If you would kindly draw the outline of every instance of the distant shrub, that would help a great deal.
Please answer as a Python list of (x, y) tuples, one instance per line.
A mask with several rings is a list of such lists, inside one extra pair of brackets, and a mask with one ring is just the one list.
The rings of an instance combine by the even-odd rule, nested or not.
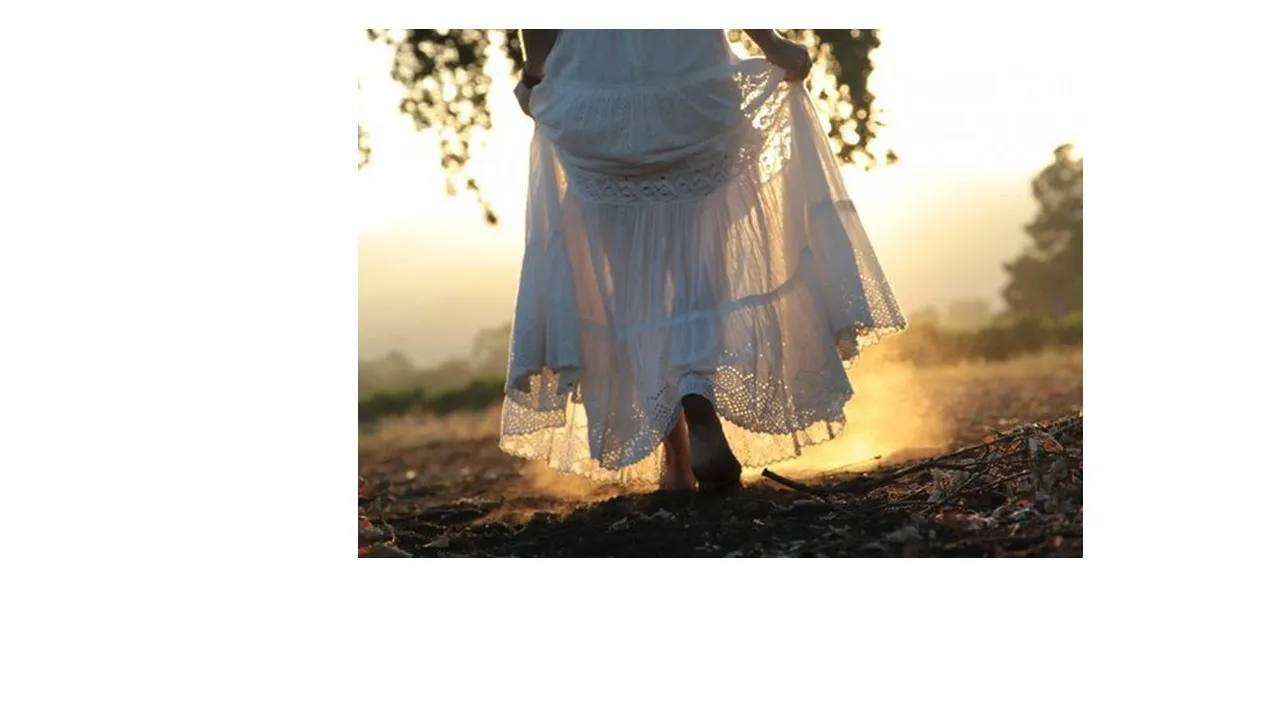
[(359, 402), (358, 413), (359, 423), (371, 422), (383, 417), (401, 415), (423, 406), (426, 401), (424, 388), (419, 387), (395, 392), (379, 392)]
[(442, 415), (458, 411), (482, 410), (498, 402), (503, 398), (505, 385), (504, 379), (497, 378), (476, 379), (464, 388), (449, 391), (427, 400), (423, 406), (423, 410)]
[(372, 422), (385, 417), (402, 415), (412, 412), (421, 412), (444, 415), (458, 411), (483, 410), (501, 401), (504, 391), (504, 380), (500, 378), (475, 379), (465, 387), (449, 390), (433, 396), (428, 396), (426, 390), (420, 387), (394, 392), (381, 392), (359, 402), (358, 419), (361, 424)]

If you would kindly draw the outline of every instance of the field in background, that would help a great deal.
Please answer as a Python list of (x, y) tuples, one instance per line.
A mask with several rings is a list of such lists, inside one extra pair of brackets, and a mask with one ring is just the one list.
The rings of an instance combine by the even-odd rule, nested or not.
[[(877, 454), (872, 437), (896, 439), (897, 449), (913, 444), (922, 451), (945, 447), (954, 439), (976, 439), (988, 428), (1013, 425), (1024, 417), (1047, 418), (1056, 413), (1078, 411), (1082, 385), (1082, 350), (1068, 347), (995, 362), (969, 360), (945, 364), (915, 365), (872, 354), (855, 366), (852, 374), (857, 396), (847, 409), (851, 429), (838, 440), (811, 449), (801, 458), (788, 464), (813, 466), (819, 458), (832, 458), (847, 465)], [(500, 424), (500, 392), (486, 408), (440, 414), (429, 411), (413, 411), (368, 424), (359, 434), (361, 456), (385, 456), (447, 441), (474, 441), (497, 437)], [(1038, 387), (1044, 395), (1038, 400), (1031, 391)], [(988, 409), (985, 413), (969, 414), (969, 410)], [(864, 449), (840, 454), (844, 450), (855, 447)]]
[[(360, 362), (360, 392), (358, 416), (362, 432), (376, 427), (380, 421), (409, 414), (443, 416), (459, 412), (471, 414), (484, 411), (502, 399), (510, 329), (501, 327), (482, 332), (475, 340), (471, 360), (452, 360), (431, 369), (415, 368), (404, 356), (392, 354), (380, 359)], [(1083, 341), (1083, 321), (1079, 314), (1058, 318), (1036, 316), (999, 318), (976, 325), (957, 328), (929, 320), (924, 316), (903, 333), (890, 336), (865, 354), (859, 365), (882, 369), (888, 363), (904, 363), (916, 368), (977, 362), (996, 362), (1045, 353), (1060, 353), (1080, 348)]]

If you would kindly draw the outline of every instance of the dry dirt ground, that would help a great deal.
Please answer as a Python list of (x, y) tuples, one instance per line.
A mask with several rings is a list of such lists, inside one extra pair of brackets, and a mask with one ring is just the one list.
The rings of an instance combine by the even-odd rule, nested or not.
[(1078, 350), (1000, 362), (924, 368), (870, 361), (853, 372), (858, 395), (849, 407), (850, 426), (841, 438), (796, 460), (747, 476), (744, 490), (723, 498), (673, 497), (639, 489), (595, 485), (505, 456), (496, 446), (496, 412), (467, 417), (398, 419), (360, 436), (360, 556), (518, 556), (522, 557), (667, 556), (1081, 556), (1083, 551), (1083, 485), (1082, 359)]

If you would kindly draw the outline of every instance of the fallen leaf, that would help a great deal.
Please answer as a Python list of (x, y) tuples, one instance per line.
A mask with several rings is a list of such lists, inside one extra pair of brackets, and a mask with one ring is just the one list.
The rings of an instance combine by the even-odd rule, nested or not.
[(1064, 451), (1064, 447), (1052, 436), (1046, 433), (1040, 433), (1040, 441), (1043, 451), (1056, 454)]

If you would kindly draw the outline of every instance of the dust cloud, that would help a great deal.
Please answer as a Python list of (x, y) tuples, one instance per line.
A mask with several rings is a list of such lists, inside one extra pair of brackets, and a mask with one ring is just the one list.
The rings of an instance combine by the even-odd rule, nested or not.
[[(838, 471), (868, 471), (887, 464), (934, 456), (955, 441), (956, 424), (937, 402), (923, 373), (910, 363), (869, 356), (855, 364), (851, 373), (856, 395), (845, 407), (847, 424), (834, 440), (806, 448), (798, 458), (768, 466), (773, 470), (792, 476), (810, 476)], [(590, 501), (652, 488), (601, 483), (580, 476), (555, 472), (541, 463), (530, 463), (521, 470), (521, 480), (512, 489), (522, 494), (550, 496), (568, 500)], [(744, 469), (744, 479), (752, 479), (760, 475), (763, 468)]]
[[(857, 362), (850, 372), (856, 396), (845, 406), (847, 425), (833, 441), (805, 448), (798, 458), (769, 465), (770, 469), (793, 477), (841, 471), (868, 471), (887, 464), (931, 456), (954, 441), (957, 431), (956, 422), (937, 401), (937, 378), (925, 378), (929, 370), (872, 353)], [(496, 447), (501, 409), (496, 407), (477, 413), (456, 413), (441, 417), (422, 415), (383, 420), (374, 431), (360, 434), (361, 455), (387, 456), (438, 441), (481, 441), (491, 439)], [(518, 474), (503, 491), (510, 497), (544, 497), (576, 502), (591, 502), (652, 487), (598, 482), (585, 477), (553, 471), (541, 462), (520, 463)], [(744, 469), (744, 479), (757, 478), (763, 468)]]
[[(910, 363), (869, 356), (855, 363), (850, 373), (856, 395), (845, 407), (847, 425), (834, 440), (805, 449), (798, 458), (772, 465), (770, 469), (794, 475), (831, 472), (835, 470), (866, 471), (884, 464), (931, 456), (954, 440), (956, 428), (953, 421), (934, 401), (934, 397), (916, 367)], [(759, 475), (759, 469), (747, 475)]]

